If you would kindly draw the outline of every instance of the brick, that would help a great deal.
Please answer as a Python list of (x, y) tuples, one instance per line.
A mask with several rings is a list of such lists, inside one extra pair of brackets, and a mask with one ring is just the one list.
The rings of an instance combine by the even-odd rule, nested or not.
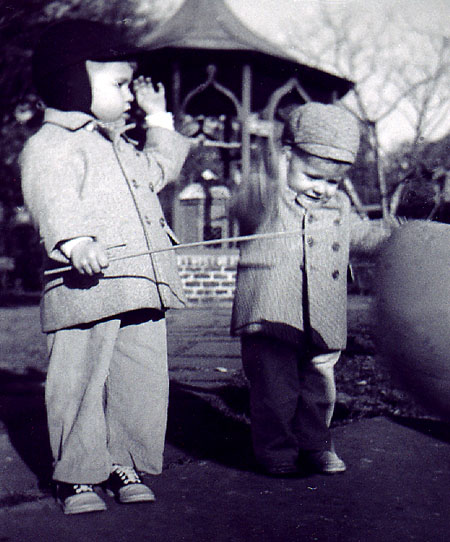
[(228, 252), (215, 253), (210, 251), (201, 253), (201, 248), (198, 254), (177, 254), (177, 258), (178, 268), (189, 304), (213, 303), (214, 301), (222, 303), (230, 303), (233, 297), (234, 293), (237, 265), (239, 258), (239, 254), (237, 250), (233, 249)]

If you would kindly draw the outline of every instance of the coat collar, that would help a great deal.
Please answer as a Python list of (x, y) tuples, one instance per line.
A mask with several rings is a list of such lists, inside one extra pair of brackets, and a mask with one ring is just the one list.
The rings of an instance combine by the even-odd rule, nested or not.
[(90, 124), (94, 125), (95, 127), (96, 121), (92, 116), (82, 112), (72, 111), (62, 111), (51, 108), (46, 108), (44, 115), (44, 123), (48, 122), (49, 123), (58, 125), (71, 131), (76, 131)]
[[(55, 124), (71, 131), (77, 131), (84, 128), (89, 131), (97, 131), (108, 140), (115, 142), (127, 131), (135, 127), (134, 124), (127, 125), (122, 121), (115, 123), (103, 123), (99, 121), (94, 117), (85, 113), (76, 111), (63, 111), (51, 108), (46, 108), (44, 115), (44, 123), (48, 123)], [(135, 143), (132, 139), (127, 138), (128, 142)]]

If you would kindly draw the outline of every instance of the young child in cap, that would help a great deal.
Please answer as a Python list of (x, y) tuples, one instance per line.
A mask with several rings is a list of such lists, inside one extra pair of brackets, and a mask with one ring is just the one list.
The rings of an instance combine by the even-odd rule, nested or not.
[[(37, 44), (33, 61), (35, 85), (46, 106), (43, 127), (27, 141), (21, 156), (22, 187), (25, 202), (38, 229), (47, 254), (46, 269), (50, 271), (70, 262), (74, 270), (45, 276), (41, 308), (42, 329), (47, 335), (49, 362), (45, 394), (57, 494), (66, 515), (105, 510), (106, 506), (95, 486), (101, 484), (122, 503), (154, 501), (154, 493), (142, 482), (138, 472), (157, 475), (161, 472), (168, 402), (168, 380), (165, 311), (171, 307), (183, 307), (185, 301), (173, 251), (112, 261), (116, 257), (171, 247), (176, 240), (164, 217), (157, 194), (167, 183), (176, 179), (184, 162), (189, 146), (188, 139), (174, 131), (171, 114), (166, 111), (164, 89), (141, 77), (133, 82), (134, 64), (126, 59), (134, 51), (119, 39), (116, 29), (96, 22), (69, 20), (50, 27)], [(134, 96), (129, 85), (135, 93), (137, 103), (146, 113), (147, 137), (142, 151), (126, 135), (126, 119)]]
[[(241, 243), (235, 296), (232, 315), (231, 334), (240, 336), (243, 366), (250, 385), (250, 408), (252, 439), (255, 456), (261, 467), (270, 475), (289, 476), (308, 471), (332, 474), (346, 471), (346, 465), (336, 454), (329, 429), (335, 403), (334, 367), (346, 343), (347, 273), (350, 243), (354, 243), (362, 249), (371, 250), (389, 233), (382, 228), (375, 232), (368, 222), (351, 216), (349, 199), (338, 187), (356, 158), (360, 139), (358, 123), (351, 114), (339, 106), (310, 102), (291, 111), (285, 123), (280, 149), (275, 164), (278, 170), (277, 178), (262, 182), (258, 187), (259, 197), (253, 197), (252, 215), (258, 218), (254, 233), (288, 232), (302, 230), (301, 234), (255, 240)], [(249, 223), (248, 211), (242, 222)]]

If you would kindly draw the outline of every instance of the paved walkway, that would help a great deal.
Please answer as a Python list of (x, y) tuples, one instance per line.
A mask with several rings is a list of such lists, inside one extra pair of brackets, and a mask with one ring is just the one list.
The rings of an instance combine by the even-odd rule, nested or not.
[[(272, 479), (255, 472), (250, 451), (245, 392), (241, 379), (238, 342), (228, 336), (229, 308), (173, 310), (168, 319), (171, 383), (170, 408), (164, 471), (161, 476), (148, 480), (157, 495), (157, 502), (150, 505), (119, 505), (109, 499), (107, 513), (64, 517), (47, 489), (49, 455), (45, 425), (42, 378), (15, 381), (0, 397), (5, 427), (0, 432), (0, 542), (106, 540), (110, 541), (233, 542), (323, 541), (328, 542), (450, 541), (450, 439), (447, 425), (431, 420), (394, 421), (383, 418), (366, 419), (333, 429), (337, 446), (349, 467), (347, 474), (328, 477), (318, 475), (292, 480)], [(368, 317), (366, 300), (356, 299), (350, 307), (359, 317)], [(29, 307), (26, 312), (30, 318), (38, 307)]]

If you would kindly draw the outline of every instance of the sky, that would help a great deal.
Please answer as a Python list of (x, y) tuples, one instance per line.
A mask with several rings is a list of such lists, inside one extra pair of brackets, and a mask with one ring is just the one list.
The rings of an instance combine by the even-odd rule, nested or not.
[[(234, 13), (253, 31), (277, 43), (301, 61), (320, 51), (320, 68), (331, 71), (335, 70), (361, 84), (371, 119), (376, 120), (401, 91), (401, 85), (407, 80), (412, 81), (432, 66), (433, 51), (430, 47), (430, 40), (450, 35), (450, 0), (225, 0)], [(325, 5), (336, 21), (351, 25), (349, 32), (358, 47), (361, 42), (361, 50), (368, 47), (365, 58), (361, 52), (358, 68), (336, 63), (332, 49), (323, 51), (323, 45), (331, 36), (317, 29), (319, 19), (318, 15)], [(405, 101), (399, 110), (380, 121), (379, 126), (382, 146), (388, 151), (403, 140), (412, 138), (411, 120), (415, 116), (414, 108)], [(433, 124), (430, 120), (426, 137), (431, 140), (443, 137), (450, 129), (450, 108), (445, 116), (445, 110), (436, 108), (436, 114)], [(162, 12), (168, 17), (178, 8), (183, 0), (165, 0)], [(386, 85), (386, 74), (391, 68), (397, 71), (398, 85), (393, 76)], [(370, 43), (370, 39), (379, 40), (380, 48)], [(442, 88), (434, 99), (442, 98)], [(162, 0), (145, 0), (156, 4)], [(352, 107), (350, 96), (347, 104)], [(450, 93), (447, 100), (450, 105)]]
[[(367, 47), (371, 54), (377, 57), (356, 69), (354, 67), (345, 73), (342, 65), (335, 64), (331, 51), (320, 52), (323, 69), (336, 66), (339, 72), (358, 82), (367, 79), (364, 85), (364, 95), (367, 99), (367, 108), (373, 120), (383, 115), (383, 103), (386, 107), (401, 91), (401, 81), (396, 85), (394, 76), (389, 79), (390, 83), (386, 84), (386, 74), (390, 67), (395, 67), (398, 76), (401, 72), (405, 80), (411, 81), (424, 74), (419, 71), (431, 68), (434, 51), (430, 49), (430, 36), (436, 44), (439, 37), (450, 36), (450, 0), (231, 0), (227, 0), (228, 4), (251, 29), (275, 41), (295, 54), (292, 42), (294, 36), (297, 45), (304, 47), (306, 54), (315, 50), (323, 51), (321, 45), (326, 39), (323, 33), (314, 29), (319, 19), (318, 15), (324, 4), (337, 21), (350, 22), (355, 42)], [(382, 147), (388, 151), (403, 140), (412, 139), (413, 131), (410, 120), (414, 118), (414, 108), (405, 101), (398, 110), (379, 121), (379, 130)], [(428, 140), (439, 139), (450, 131), (450, 109), (438, 108), (428, 122), (426, 136)], [(440, 89), (440, 98), (447, 93), (447, 100), (450, 105), (450, 78), (446, 90)], [(383, 49), (371, 48), (370, 39), (378, 39)], [(374, 70), (369, 78), (367, 73), (369, 69)], [(302, 44), (303, 36), (307, 36), (306, 43)], [(352, 106), (350, 98), (348, 105)]]
[(243, 0), (227, 0), (227, 4), (256, 30), (267, 32), (268, 28), (276, 26), (285, 15), (296, 18), (303, 11), (313, 11), (319, 7), (325, 5), (337, 11), (347, 12), (357, 12), (363, 21), (380, 17), (389, 7), (395, 4), (397, 10), (403, 13), (406, 18), (415, 25), (425, 30), (438, 33), (450, 33), (450, 2), (446, 0)]

